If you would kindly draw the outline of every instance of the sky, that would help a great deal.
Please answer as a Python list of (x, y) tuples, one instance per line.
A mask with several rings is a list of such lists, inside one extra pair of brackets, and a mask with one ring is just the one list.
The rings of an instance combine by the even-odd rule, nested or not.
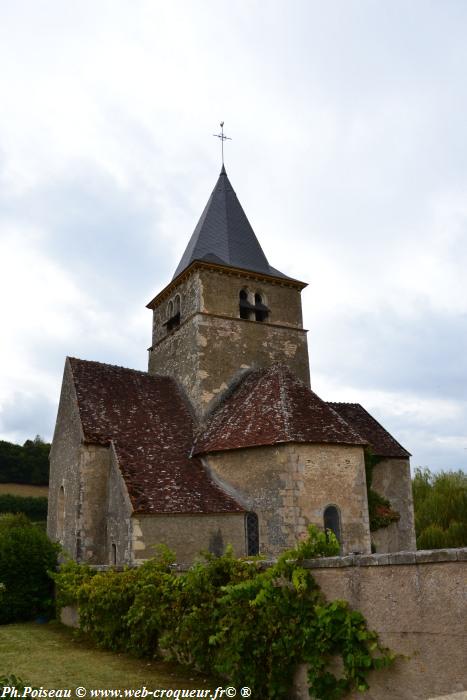
[(302, 296), (309, 346), (312, 388), (325, 400), (361, 402), (413, 455), (412, 466), (434, 469), (467, 469), (467, 4), (462, 0), (325, 0), (169, 0), (17, 0), (0, 4), (0, 439), (21, 442), (38, 434), (48, 441), (52, 437), (66, 355), (145, 370), (151, 337), (151, 312), (144, 306), (170, 280), (220, 171), (219, 121), (225, 120), (227, 173), (272, 266), (309, 283)]

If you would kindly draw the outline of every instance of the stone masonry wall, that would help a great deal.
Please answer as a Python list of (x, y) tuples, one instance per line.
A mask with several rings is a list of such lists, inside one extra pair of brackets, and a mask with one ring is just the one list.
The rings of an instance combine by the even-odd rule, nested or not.
[[(211, 409), (219, 396), (239, 373), (249, 368), (267, 367), (278, 362), (286, 364), (296, 376), (309, 385), (309, 369), (306, 333), (302, 327), (300, 292), (295, 288), (277, 283), (259, 281), (248, 275), (229, 275), (202, 269), (194, 272), (166, 297), (162, 296), (154, 309), (153, 344), (149, 357), (149, 373), (173, 376), (182, 384), (191, 400), (199, 418)], [(272, 311), (266, 323), (239, 318), (239, 291), (246, 287), (252, 295), (258, 290)], [(168, 333), (163, 323), (167, 315), (167, 303), (178, 292), (181, 298), (181, 325)]]
[[(392, 668), (373, 672), (369, 678), (370, 688), (368, 693), (351, 695), (352, 700), (422, 700), (460, 691), (467, 691), (467, 628), (465, 622), (467, 618), (467, 549), (423, 551), (324, 559), (306, 562), (328, 600), (343, 599), (364, 615), (370, 627), (378, 632), (382, 643), (401, 656)], [(297, 674), (294, 697), (298, 700), (309, 700), (305, 682), (305, 670), (303, 666)]]
[(120, 471), (114, 449), (110, 449), (110, 469), (107, 493), (105, 502), (107, 506), (106, 531), (106, 541), (102, 561), (109, 564), (113, 564), (113, 557), (112, 544), (116, 549), (116, 564), (131, 564), (134, 558), (132, 532), (133, 528), (132, 519), (132, 506), (127, 489)]
[[(77, 541), (80, 488), (79, 475), (80, 453), (82, 437), (81, 423), (79, 418), (75, 392), (72, 380), (71, 370), (68, 359), (65, 364), (63, 381), (54, 436), (50, 453), (50, 467), (47, 532), (52, 541), (59, 541), (70, 555), (75, 558), (77, 553)], [(64, 495), (63, 512), (59, 514), (60, 501), (59, 493), (62, 486)], [(59, 528), (59, 520), (60, 515), (67, 527)]]
[(245, 556), (246, 551), (245, 534), (245, 517), (243, 513), (238, 514), (182, 515), (133, 516), (132, 520), (133, 534), (133, 548), (135, 560), (148, 558), (154, 556), (155, 552), (153, 546), (162, 542), (175, 552), (179, 564), (190, 564), (198, 557), (201, 550), (206, 550), (218, 554), (224, 553), (226, 545), (232, 545), (235, 556)]
[(77, 504), (79, 512), (78, 525), (79, 550), (77, 554), (78, 560), (88, 563), (101, 563), (106, 560), (107, 491), (110, 466), (110, 451), (108, 447), (86, 444), (82, 444), (80, 452), (80, 462), (79, 477), (80, 483), (79, 500)]
[(391, 524), (388, 528), (383, 528), (371, 534), (377, 552), (387, 552), (407, 550), (413, 552), (416, 548), (414, 518), (412, 488), (409, 459), (402, 459), (388, 458), (376, 464), (373, 470), (372, 488), (380, 494), (390, 500), (392, 506), (400, 515), (400, 520), (396, 523)]
[(342, 546), (344, 553), (351, 551), (370, 552), (370, 539), (363, 452), (362, 448), (348, 446), (288, 444), (235, 450), (210, 454), (204, 461), (212, 476), (226, 492), (231, 494), (248, 510), (256, 513), (259, 521), (260, 552), (272, 556), (280, 554), (284, 549), (294, 546), (298, 538), (306, 534), (306, 526), (311, 523), (323, 527), (324, 508), (328, 505), (337, 505), (341, 516)]

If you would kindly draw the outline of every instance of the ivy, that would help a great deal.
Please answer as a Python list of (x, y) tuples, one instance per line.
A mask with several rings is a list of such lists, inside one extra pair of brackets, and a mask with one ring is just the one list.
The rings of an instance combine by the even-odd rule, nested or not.
[[(327, 602), (309, 570), (303, 565), (304, 559), (338, 554), (339, 546), (332, 533), (327, 535), (310, 526), (308, 539), (282, 555), (273, 566), (267, 566), (260, 558), (236, 560), (230, 548), (221, 558), (207, 554), (186, 573), (178, 574), (172, 568), (170, 555), (166, 549), (137, 569), (96, 573), (77, 564), (69, 563), (54, 577), (57, 585), (58, 600), (79, 605), (81, 631), (101, 647), (151, 657), (159, 655), (190, 665), (206, 673), (227, 678), (235, 686), (250, 686), (254, 697), (265, 697), (278, 700), (288, 697), (296, 668), (301, 663), (308, 664), (310, 693), (314, 698), (338, 699), (351, 690), (366, 690), (368, 671), (391, 663), (394, 656), (379, 645), (376, 633), (369, 630), (362, 615), (350, 609), (345, 601)], [(339, 672), (335, 671), (336, 659), (340, 659)]]
[(365, 466), (369, 515), (370, 531), (375, 531), (381, 528), (387, 527), (393, 522), (397, 522), (400, 518), (400, 514), (392, 508), (391, 502), (372, 488), (373, 470), (376, 465), (385, 458), (383, 457), (374, 455), (368, 447), (365, 451)]

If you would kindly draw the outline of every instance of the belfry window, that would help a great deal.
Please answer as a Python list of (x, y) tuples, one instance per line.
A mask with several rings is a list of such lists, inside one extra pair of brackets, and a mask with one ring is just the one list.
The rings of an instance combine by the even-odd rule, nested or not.
[(246, 290), (242, 289), (239, 294), (239, 310), (240, 318), (248, 320), (250, 319), (254, 308), (248, 300), (248, 294)]
[(167, 320), (165, 323), (168, 332), (169, 332), (175, 329), (180, 325), (181, 307), (181, 302), (180, 295), (177, 294), (174, 300), (170, 300), (167, 306)]
[(324, 513), (324, 525), (325, 531), (329, 530), (333, 532), (340, 544), (341, 542), (341, 530), (340, 517), (339, 512), (336, 506), (330, 505), (325, 508)]
[(259, 533), (258, 518), (256, 513), (251, 512), (246, 514), (245, 518), (246, 540), (246, 548), (248, 556), (253, 556), (259, 554)]
[(269, 311), (268, 307), (263, 303), (263, 299), (260, 293), (255, 293), (255, 303), (254, 307), (255, 315), (255, 320), (259, 322), (263, 322), (267, 319)]

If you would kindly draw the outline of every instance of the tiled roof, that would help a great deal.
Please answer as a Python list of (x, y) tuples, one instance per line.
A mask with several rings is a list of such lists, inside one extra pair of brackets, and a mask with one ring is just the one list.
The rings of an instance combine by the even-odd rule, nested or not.
[(134, 510), (139, 513), (207, 513), (242, 512), (243, 508), (211, 481), (199, 459), (189, 459), (194, 429), (192, 416), (184, 399), (173, 379), (100, 363), (69, 358), (78, 401), (79, 412), (86, 442), (107, 445), (113, 443)]
[(329, 402), (328, 405), (335, 411), (356, 430), (368, 442), (375, 456), (405, 458), (410, 457), (410, 453), (404, 448), (358, 403), (341, 403)]
[(206, 428), (195, 442), (194, 455), (216, 451), (291, 442), (327, 443), (334, 444), (365, 445), (366, 441), (337, 413), (333, 410), (283, 365), (273, 365), (271, 368), (253, 371), (246, 375), (237, 387), (214, 413)]
[(223, 166), (215, 187), (211, 195), (175, 272), (174, 279), (180, 274), (195, 260), (209, 261), (229, 266), (283, 278), (287, 277), (283, 273), (270, 266), (266, 257), (230, 182)]

